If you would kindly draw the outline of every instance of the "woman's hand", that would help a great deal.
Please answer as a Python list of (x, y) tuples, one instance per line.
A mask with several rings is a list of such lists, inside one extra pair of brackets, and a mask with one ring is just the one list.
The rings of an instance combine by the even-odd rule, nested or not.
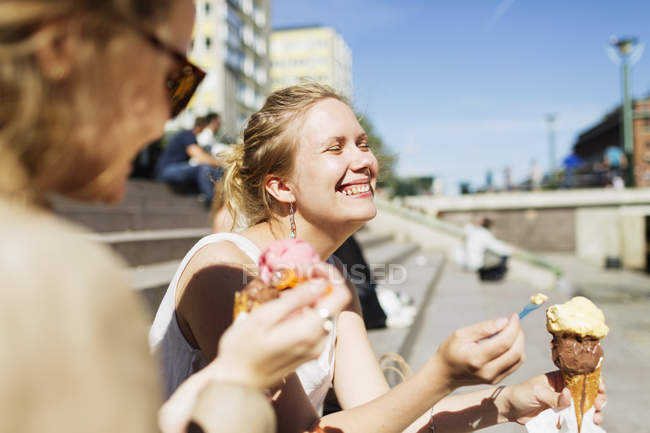
[[(349, 303), (350, 295), (338, 270), (328, 265), (316, 265), (309, 271), (312, 279), (292, 289), (282, 293), (279, 299), (263, 304), (228, 328), (222, 337), (219, 344), (218, 358), (208, 368), (214, 367), (215, 378), (238, 382), (262, 389), (275, 385), (304, 362), (317, 358), (324, 348), (328, 331), (326, 320), (330, 317), (335, 317)], [(326, 289), (329, 293), (325, 297)]]
[[(525, 424), (544, 410), (551, 408), (561, 410), (571, 405), (571, 394), (565, 386), (560, 371), (555, 371), (535, 377), (516, 385), (506, 387), (497, 399), (500, 415), (505, 417), (509, 421)], [(595, 412), (594, 423), (600, 425), (603, 418), (602, 412), (607, 400), (604, 383), (601, 381), (598, 395), (594, 403)]]
[(509, 320), (504, 318), (483, 322), (457, 330), (441, 344), (436, 354), (451, 390), (461, 386), (487, 383), (494, 384), (499, 382), (514, 371), (523, 363), (525, 356), (523, 351), (525, 338), (520, 326), (518, 316), (514, 314)]

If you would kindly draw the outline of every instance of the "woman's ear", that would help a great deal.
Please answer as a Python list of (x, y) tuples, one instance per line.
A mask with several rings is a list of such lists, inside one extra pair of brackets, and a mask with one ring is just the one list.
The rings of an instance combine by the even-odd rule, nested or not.
[(41, 40), (40, 45), (36, 52), (36, 59), (44, 77), (52, 81), (61, 81), (69, 77), (74, 67), (80, 52), (80, 45), (79, 33), (76, 26), (67, 20), (46, 25), (38, 30), (37, 38)]
[(295, 202), (295, 196), (292, 189), (291, 185), (278, 176), (268, 176), (265, 180), (265, 188), (268, 193), (278, 201), (286, 204)]

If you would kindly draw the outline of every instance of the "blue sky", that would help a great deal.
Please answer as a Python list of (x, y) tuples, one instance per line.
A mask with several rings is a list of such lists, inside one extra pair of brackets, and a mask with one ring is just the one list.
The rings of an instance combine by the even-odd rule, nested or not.
[[(494, 170), (496, 184), (502, 183), (504, 167), (511, 166), (515, 181), (527, 177), (533, 158), (544, 168), (549, 166), (546, 113), (556, 113), (557, 160), (567, 155), (578, 133), (591, 125), (619, 103), (621, 97), (619, 68), (608, 57), (605, 51), (610, 35), (635, 36), (650, 44), (650, 1), (642, 0), (363, 0), (272, 0), (273, 26), (319, 24), (334, 27), (345, 39), (353, 52), (354, 102), (357, 108), (367, 114), (384, 140), (399, 157), (398, 171), (399, 175), (438, 175), (445, 179), (447, 193), (456, 193), (458, 180), (468, 180), (475, 186), (483, 185), (486, 171)], [(650, 45), (632, 71), (632, 94), (636, 97), (645, 96), (650, 90)]]

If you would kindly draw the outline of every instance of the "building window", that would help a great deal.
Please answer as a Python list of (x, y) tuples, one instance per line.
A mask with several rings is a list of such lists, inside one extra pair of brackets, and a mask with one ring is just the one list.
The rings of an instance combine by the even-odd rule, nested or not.
[(230, 23), (228, 23), (227, 30), (227, 43), (232, 47), (236, 49), (242, 48), (241, 47), (241, 41), (240, 37), (239, 32), (236, 27), (235, 27)]
[(226, 55), (226, 63), (235, 69), (240, 70), (243, 68), (244, 55), (241, 51), (232, 49), (228, 47)]
[(205, 43), (206, 49), (210, 49), (212, 45), (212, 40), (209, 36), (205, 38)]
[(205, 15), (208, 16), (209, 16), (211, 12), (211, 8), (212, 4), (210, 2), (206, 2), (204, 6), (205, 8)]
[(228, 23), (235, 27), (240, 32), (243, 25), (243, 24), (236, 11), (232, 6), (228, 5), (227, 12), (227, 19)]

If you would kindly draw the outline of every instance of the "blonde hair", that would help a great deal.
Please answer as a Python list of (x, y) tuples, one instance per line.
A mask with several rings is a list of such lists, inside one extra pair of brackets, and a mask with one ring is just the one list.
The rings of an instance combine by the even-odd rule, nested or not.
[(89, 149), (82, 149), (79, 143), (70, 139), (70, 132), (76, 125), (66, 94), (66, 81), (52, 81), (45, 78), (38, 64), (36, 55), (45, 38), (57, 36), (39, 31), (44, 25), (66, 17), (75, 16), (74, 22), (82, 32), (86, 46), (78, 55), (86, 62), (91, 62), (101, 44), (110, 41), (118, 32), (120, 22), (138, 22), (153, 24), (167, 16), (171, 2), (166, 0), (0, 0), (0, 194), (11, 199), (28, 203), (43, 202), (43, 195), (33, 180), (38, 177), (47, 185), (49, 179), (55, 179), (66, 173), (74, 170), (75, 156), (82, 152), (91, 152), (92, 143), (87, 143)]
[(280, 89), (269, 96), (262, 108), (251, 116), (243, 133), (243, 141), (233, 146), (228, 159), (229, 166), (224, 177), (223, 199), (233, 217), (235, 228), (242, 228), (271, 220), (278, 204), (265, 188), (265, 179), (271, 174), (281, 177), (287, 177), (293, 169), (294, 151), (298, 143), (301, 121), (308, 110), (319, 101), (330, 98), (336, 99), (349, 105), (348, 101), (331, 88), (323, 84), (309, 83)]

